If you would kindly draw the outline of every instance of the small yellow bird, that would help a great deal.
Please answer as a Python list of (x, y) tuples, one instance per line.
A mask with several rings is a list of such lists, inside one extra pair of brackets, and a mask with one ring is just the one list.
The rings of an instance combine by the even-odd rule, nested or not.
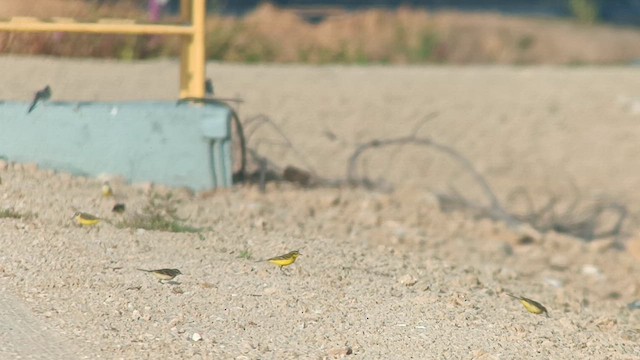
[(77, 211), (73, 216), (72, 218), (76, 223), (77, 224), (81, 226), (94, 226), (98, 224), (101, 220), (101, 219), (97, 217), (90, 214)]
[(283, 255), (282, 255), (274, 257), (262, 261), (267, 261), (280, 267), (281, 269), (294, 263), (296, 260), (298, 256), (303, 255), (297, 250), (295, 250)]
[(108, 198), (113, 197), (113, 191), (108, 181), (105, 181), (103, 184), (101, 189), (103, 197)]
[(178, 269), (159, 269), (155, 270), (137, 269), (137, 270), (145, 272), (152, 273), (159, 281), (160, 282), (173, 280), (175, 277), (182, 274), (180, 270)]
[(547, 310), (543, 305), (538, 302), (531, 299), (507, 293), (507, 295), (513, 298), (518, 299), (528, 312), (539, 315), (543, 313), (548, 317), (549, 317)]

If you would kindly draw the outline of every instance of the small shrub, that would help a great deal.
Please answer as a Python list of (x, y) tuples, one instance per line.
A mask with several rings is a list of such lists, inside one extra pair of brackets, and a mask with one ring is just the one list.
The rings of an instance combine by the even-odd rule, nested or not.
[(201, 229), (184, 224), (185, 220), (180, 218), (177, 214), (177, 200), (173, 198), (172, 194), (169, 193), (165, 195), (153, 194), (149, 199), (147, 204), (140, 213), (135, 214), (119, 223), (116, 227), (123, 228), (131, 228), (162, 231), (177, 232), (187, 232), (192, 233), (201, 231)]
[(12, 209), (2, 209), (4, 210), (0, 210), (0, 218), (4, 218), (19, 219), (23, 217), (23, 214), (19, 213)]
[(597, 0), (569, 0), (569, 5), (572, 13), (576, 19), (580, 22), (588, 24), (592, 24), (598, 21), (599, 15), (599, 5)]

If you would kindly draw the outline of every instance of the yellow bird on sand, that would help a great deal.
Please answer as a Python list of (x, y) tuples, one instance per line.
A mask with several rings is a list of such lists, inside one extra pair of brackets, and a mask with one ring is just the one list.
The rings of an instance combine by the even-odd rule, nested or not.
[(271, 263), (280, 267), (281, 269), (294, 263), (299, 256), (302, 255), (297, 249), (286, 254), (273, 257), (262, 261), (267, 261)]
[(101, 220), (101, 219), (97, 217), (87, 213), (77, 211), (72, 218), (76, 223), (78, 225), (87, 227), (90, 226), (94, 226), (98, 224)]
[(539, 315), (544, 313), (548, 318), (549, 316), (547, 310), (543, 305), (538, 302), (528, 298), (507, 293), (507, 295), (513, 298), (518, 299), (527, 311), (534, 314)]

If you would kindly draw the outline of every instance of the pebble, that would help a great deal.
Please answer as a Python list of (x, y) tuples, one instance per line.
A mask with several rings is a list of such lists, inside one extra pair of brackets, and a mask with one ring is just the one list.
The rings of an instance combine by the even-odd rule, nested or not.
[(340, 204), (341, 202), (340, 196), (338, 195), (330, 194), (332, 195), (324, 196), (322, 197), (319, 202), (322, 207), (327, 208), (334, 207)]
[(582, 268), (582, 273), (585, 275), (593, 276), (599, 278), (603, 277), (604, 276), (601, 270), (597, 267), (593, 265), (589, 264), (585, 264)]
[(267, 295), (272, 295), (276, 293), (277, 291), (277, 289), (273, 287), (268, 287), (263, 290), (263, 294), (269, 296)]
[(184, 290), (182, 288), (178, 287), (174, 287), (172, 290), (173, 293), (176, 294), (183, 294), (184, 292)]
[(260, 229), (264, 230), (267, 228), (268, 224), (266, 220), (264, 218), (260, 217), (261, 218), (256, 219), (254, 223), (254, 227)]
[(515, 230), (516, 239), (515, 243), (523, 245), (541, 241), (542, 235), (538, 230), (534, 229), (531, 225), (527, 224), (520, 224)]
[(191, 337), (191, 340), (195, 342), (200, 341), (202, 340), (202, 336), (198, 333), (196, 332), (195, 331)]
[(640, 300), (636, 300), (628, 304), (627, 307), (630, 310), (636, 310), (640, 309)]
[(415, 285), (417, 283), (417, 279), (412, 275), (411, 274), (407, 274), (405, 275), (400, 277), (398, 280), (401, 284), (407, 286), (407, 287)]
[(561, 280), (554, 278), (553, 278), (548, 277), (544, 279), (544, 283), (555, 288), (561, 288), (565, 285), (564, 284)]
[(344, 347), (334, 348), (327, 351), (327, 358), (332, 359), (342, 359), (349, 355), (353, 354), (351, 347), (347, 346)]

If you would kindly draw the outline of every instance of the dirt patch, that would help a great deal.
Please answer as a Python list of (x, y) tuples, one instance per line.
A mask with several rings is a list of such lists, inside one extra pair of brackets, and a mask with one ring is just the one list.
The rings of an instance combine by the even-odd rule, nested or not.
[[(114, 224), (147, 206), (150, 189), (112, 182), (117, 201), (128, 204), (123, 216), (111, 212), (114, 200), (101, 197), (102, 182), (13, 164), (0, 171), (2, 208), (11, 208), (14, 216), (0, 219), (0, 246), (3, 250), (2, 281), (4, 290), (21, 300), (36, 319), (94, 358), (327, 358), (343, 356), (350, 358), (638, 358), (640, 312), (626, 306), (640, 297), (639, 260), (618, 248), (613, 238), (589, 242), (553, 232), (531, 239), (499, 222), (444, 212), (436, 194), (453, 185), (469, 197), (484, 200), (472, 181), (451, 161), (425, 149), (408, 147), (372, 154), (359, 166), (373, 178), (383, 178), (395, 187), (393, 194), (346, 188), (301, 189), (289, 184), (269, 184), (264, 195), (254, 185), (200, 194), (172, 189), (179, 215), (190, 226), (204, 229), (198, 233), (172, 233), (115, 227), (106, 221), (93, 228), (77, 228), (70, 219), (76, 209), (100, 216)], [(282, 140), (266, 128), (258, 129), (249, 143), (278, 165), (312, 166), (315, 173), (332, 178), (345, 177), (346, 161), (356, 145), (368, 140), (410, 133), (425, 115), (438, 112), (419, 132), (456, 148), (473, 162), (505, 204), (511, 190), (524, 187), (538, 204), (550, 193), (568, 195), (573, 181), (584, 199), (603, 197), (624, 201), (635, 218), (638, 211), (636, 193), (640, 176), (634, 164), (639, 127), (635, 105), (640, 89), (633, 79), (636, 70), (624, 68), (372, 67), (245, 66), (212, 64), (207, 68), (220, 96), (240, 96), (246, 99), (240, 110), (244, 117), (267, 113), (291, 139), (299, 154), (275, 143)], [(0, 58), (3, 84), (0, 98), (27, 102), (34, 91), (49, 83), (55, 100), (99, 100), (176, 99), (178, 63), (168, 61), (127, 64), (108, 62), (13, 58)], [(281, 270), (259, 260), (298, 249), (302, 254), (293, 266)], [(166, 285), (135, 268), (178, 268), (184, 273)], [(506, 293), (529, 297), (545, 305), (551, 317), (532, 315)], [(627, 230), (629, 240), (635, 237), (631, 221)]]

